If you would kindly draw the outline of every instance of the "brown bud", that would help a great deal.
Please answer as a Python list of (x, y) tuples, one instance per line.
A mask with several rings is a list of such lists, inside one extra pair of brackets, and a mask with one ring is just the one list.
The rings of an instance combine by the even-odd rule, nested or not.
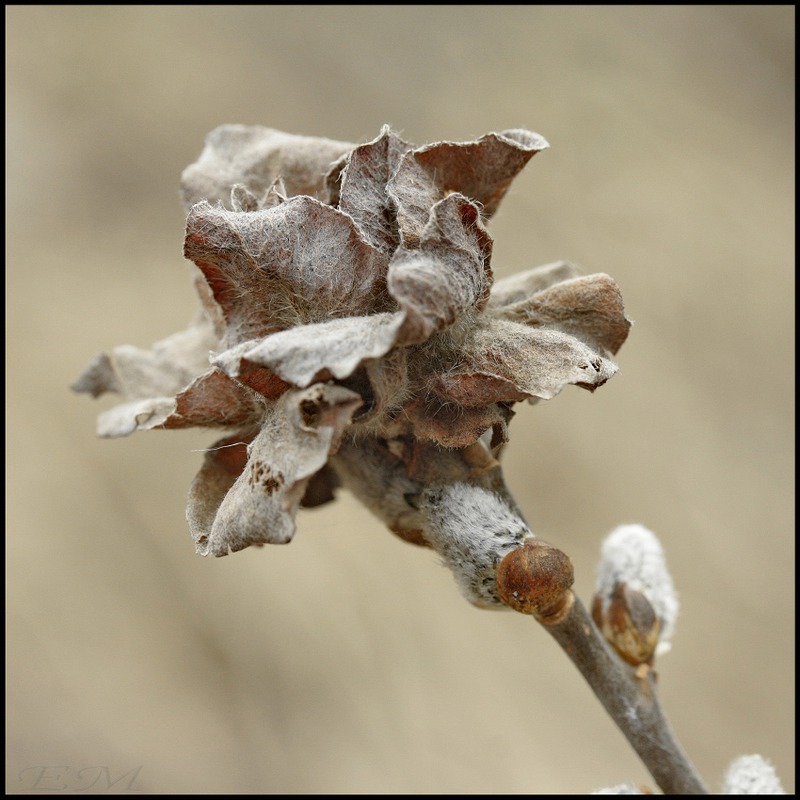
[(644, 594), (629, 587), (626, 583), (621, 582), (616, 584), (605, 608), (601, 596), (596, 595), (591, 612), (596, 624), (607, 640), (624, 660), (633, 665), (651, 664), (659, 637), (661, 624), (652, 605)]
[(508, 553), (499, 564), (496, 578), (498, 595), (503, 602), (518, 612), (533, 615), (542, 623), (551, 624), (561, 621), (571, 606), (574, 598), (570, 589), (575, 578), (571, 559), (556, 547), (540, 540), (529, 537), (521, 547)]

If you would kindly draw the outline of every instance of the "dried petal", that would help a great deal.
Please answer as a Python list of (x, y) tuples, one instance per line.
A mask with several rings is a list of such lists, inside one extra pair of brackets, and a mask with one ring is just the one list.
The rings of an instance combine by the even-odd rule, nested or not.
[(191, 490), (187, 514), (199, 553), (221, 555), (254, 544), (290, 541), (297, 507), (327, 503), (341, 480), (406, 541), (434, 546), (453, 569), (466, 595), (479, 605), (498, 605), (494, 574), (501, 557), (530, 534), (504, 488), (496, 457), (506, 439), (515, 401), (551, 398), (570, 382), (593, 390), (618, 369), (607, 357), (622, 345), (629, 328), (616, 285), (604, 274), (583, 278), (565, 261), (492, 284), (492, 239), (483, 224), (496, 210), (514, 176), (548, 142), (524, 129), (492, 133), (471, 142), (442, 142), (416, 149), (385, 126), (377, 138), (361, 145), (284, 134), (262, 127), (224, 126), (209, 134), (201, 157), (183, 173), (183, 189), (188, 215), (184, 253), (192, 262), (203, 311), (197, 327), (156, 345), (150, 352), (124, 347), (97, 358), (74, 387), (81, 392), (120, 392), (127, 402), (100, 417), (102, 435), (120, 435), (151, 427), (221, 426), (239, 429), (210, 450)]
[(244, 469), (247, 463), (247, 448), (257, 433), (257, 429), (248, 429), (219, 440), (206, 451), (202, 467), (192, 482), (187, 501), (186, 515), (191, 535), (194, 540), (197, 552), (204, 555), (208, 553), (208, 543), (219, 506)]
[(313, 508), (328, 503), (335, 499), (335, 491), (340, 485), (337, 475), (330, 466), (326, 464), (308, 480), (304, 493), (300, 502), (300, 506), (304, 508)]
[(355, 373), (356, 380), (347, 381), (347, 386), (361, 394), (364, 404), (355, 417), (362, 424), (369, 422), (375, 423), (383, 415), (390, 417), (399, 411), (400, 406), (407, 398), (409, 390), (407, 352), (406, 348), (399, 348), (392, 351), (382, 359), (366, 362), (363, 368), (364, 382), (369, 387), (368, 392), (358, 379), (359, 372)]
[(265, 405), (264, 400), (259, 394), (238, 382), (233, 380), (218, 369), (212, 369), (196, 379), (175, 397), (175, 409), (164, 422), (164, 428), (209, 427), (239, 427), (258, 418), (264, 413)]
[(232, 210), (236, 212), (243, 212), (255, 211), (259, 209), (260, 203), (258, 199), (247, 187), (242, 184), (237, 184), (232, 187), (230, 201)]
[(94, 397), (109, 391), (120, 394), (128, 401), (100, 414), (96, 431), (100, 437), (110, 438), (128, 435), (136, 431), (162, 427), (172, 428), (192, 426), (227, 426), (240, 423), (260, 413), (251, 392), (215, 370), (209, 371), (208, 358), (209, 349), (218, 345), (206, 315), (200, 315), (189, 328), (155, 343), (150, 350), (129, 346), (115, 347), (110, 354), (97, 355), (72, 387), (74, 391), (91, 393)]
[(270, 187), (264, 195), (260, 198), (251, 193), (249, 189), (242, 184), (235, 184), (231, 191), (230, 205), (232, 210), (236, 212), (248, 212), (271, 208), (283, 202), (287, 199), (286, 189), (283, 180), (278, 178)]
[(261, 126), (224, 125), (217, 128), (206, 137), (204, 149), (196, 162), (184, 170), (182, 177), (183, 200), (187, 212), (196, 203), (202, 201), (229, 203), (233, 186), (240, 183), (256, 198), (263, 197), (277, 179), (282, 178), (289, 196), (296, 195), (309, 195), (324, 199), (326, 195), (325, 176), (331, 164), (343, 154), (353, 148), (353, 144), (321, 138), (292, 135)]
[(102, 438), (115, 438), (127, 436), (137, 431), (148, 430), (162, 426), (166, 419), (175, 411), (175, 399), (171, 397), (153, 397), (118, 405), (102, 413), (98, 416), (96, 429), (97, 435)]
[(411, 422), (415, 436), (421, 440), (431, 440), (446, 448), (464, 448), (476, 441), (489, 429), (498, 429), (501, 439), (507, 438), (505, 433), (507, 425), (514, 413), (508, 404), (490, 402), (473, 409), (433, 400), (420, 400), (406, 405), (403, 410)]

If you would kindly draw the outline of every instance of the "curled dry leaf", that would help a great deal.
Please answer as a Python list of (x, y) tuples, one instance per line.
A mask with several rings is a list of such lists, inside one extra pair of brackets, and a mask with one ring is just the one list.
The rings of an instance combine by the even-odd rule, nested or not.
[(144, 428), (225, 427), (230, 432), (210, 448), (191, 489), (187, 515), (198, 553), (220, 555), (255, 544), (288, 542), (294, 534), (297, 507), (326, 503), (340, 484), (348, 487), (402, 539), (435, 548), (454, 572), (465, 595), (478, 605), (500, 606), (493, 576), (501, 559), (531, 535), (504, 486), (497, 459), (517, 402), (551, 399), (570, 383), (593, 391), (617, 372), (612, 360), (630, 330), (617, 285), (605, 274), (584, 276), (568, 262), (546, 265), (494, 283), (489, 223), (516, 174), (548, 143), (538, 134), (516, 129), (488, 134), (474, 141), (411, 145), (386, 126), (373, 141), (357, 144), (282, 133), (268, 128), (228, 125), (211, 132), (199, 160), (182, 173), (187, 218), (184, 255), (193, 262), (202, 312), (187, 330), (144, 351), (123, 346), (96, 358), (73, 387), (79, 392), (120, 394), (125, 402), (100, 416), (99, 435), (122, 436)]
[[(310, 480), (325, 466), (331, 453), (338, 448), (342, 434), (362, 401), (358, 394), (340, 386), (319, 383), (305, 390), (288, 391), (270, 405), (255, 436), (245, 431), (235, 442), (225, 440), (209, 452), (201, 474), (195, 479), (190, 492), (188, 514), (198, 551), (203, 554), (225, 555), (230, 551), (238, 551), (252, 544), (289, 542), (295, 532), (294, 517)], [(226, 454), (228, 444), (235, 450)]]

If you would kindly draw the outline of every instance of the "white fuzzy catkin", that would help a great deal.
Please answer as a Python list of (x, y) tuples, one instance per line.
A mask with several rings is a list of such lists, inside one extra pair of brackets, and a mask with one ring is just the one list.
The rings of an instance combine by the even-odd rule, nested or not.
[(421, 507), (426, 517), (426, 537), (453, 573), (463, 594), (470, 602), (482, 607), (505, 607), (497, 597), (496, 582), (497, 567), (505, 555), (522, 544), (524, 539), (533, 535), (524, 522), (495, 492), (466, 483), (456, 483), (441, 488), (424, 492)]
[(771, 763), (758, 754), (739, 757), (733, 761), (726, 772), (723, 787), (723, 794), (755, 795), (774, 794), (786, 794)]
[(597, 571), (596, 592), (602, 599), (604, 613), (616, 585), (624, 582), (632, 589), (640, 592), (649, 600), (662, 624), (656, 653), (660, 654), (668, 650), (679, 610), (678, 597), (667, 568), (662, 547), (656, 535), (640, 524), (626, 524), (618, 527), (605, 539), (601, 547), (601, 555)]
[[(748, 755), (739, 757), (732, 762), (726, 772), (722, 788), (720, 794), (731, 795), (755, 795), (786, 794), (779, 780), (771, 763), (759, 755)], [(592, 795), (605, 794), (645, 794), (642, 790), (628, 784), (621, 784), (593, 791)]]

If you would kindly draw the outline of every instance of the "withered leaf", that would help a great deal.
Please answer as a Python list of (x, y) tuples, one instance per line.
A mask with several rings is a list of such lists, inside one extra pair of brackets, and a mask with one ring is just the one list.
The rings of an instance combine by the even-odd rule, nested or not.
[(232, 376), (239, 377), (242, 360), (268, 368), (283, 380), (298, 387), (305, 387), (317, 380), (325, 380), (331, 378), (347, 379), (364, 360), (382, 358), (394, 345), (404, 317), (399, 313), (383, 313), (366, 316), (345, 317), (315, 324), (299, 326), (275, 333), (259, 340), (243, 343), (215, 357), (212, 361)]
[(602, 352), (616, 353), (626, 339), (631, 326), (630, 321), (625, 317), (621, 294), (617, 285), (608, 275), (600, 273), (559, 282), (524, 299), (498, 309), (497, 314), (505, 319), (539, 328), (548, 328), (570, 334)]
[(554, 285), (559, 282), (581, 276), (581, 271), (574, 265), (564, 260), (529, 269), (519, 273), (496, 280), (492, 286), (488, 305), (488, 309), (496, 309), (502, 306), (509, 305), (528, 299), (535, 293)]
[(300, 504), (304, 508), (314, 508), (327, 503), (335, 499), (335, 491), (340, 485), (339, 478), (327, 462), (322, 468), (308, 479)]
[[(375, 423), (375, 419), (386, 413), (390, 414), (398, 410), (408, 396), (409, 386), (407, 348), (396, 348), (381, 359), (367, 361), (360, 370), (355, 373), (355, 380), (347, 381), (346, 385), (360, 394), (365, 402), (358, 412), (356, 418), (360, 424)], [(363, 389), (358, 378), (362, 369), (368, 390)]]
[(412, 423), (415, 436), (422, 441), (429, 440), (447, 448), (465, 448), (477, 441), (487, 430), (497, 428), (501, 438), (505, 438), (505, 429), (513, 413), (509, 405), (505, 403), (491, 402), (472, 408), (431, 398), (426, 401), (418, 401), (409, 404), (403, 408)]
[(96, 428), (97, 435), (102, 438), (115, 438), (127, 436), (137, 431), (148, 430), (163, 426), (165, 422), (175, 410), (175, 397), (151, 397), (117, 405), (107, 411), (103, 412), (98, 416)]
[(385, 126), (380, 135), (373, 141), (356, 147), (336, 164), (328, 176), (329, 201), (351, 217), (363, 232), (365, 239), (378, 249), (389, 254), (399, 246), (399, 234), (392, 201), (386, 189), (388, 183), (396, 171), (403, 155), (413, 147)]
[(175, 396), (175, 409), (164, 422), (164, 428), (207, 427), (237, 427), (257, 419), (263, 414), (265, 406), (264, 398), (254, 391), (231, 378), (218, 369), (212, 369), (197, 378), (185, 389)]
[(288, 196), (308, 195), (324, 199), (326, 195), (325, 178), (332, 162), (353, 148), (354, 144), (322, 138), (292, 135), (262, 126), (222, 125), (207, 135), (203, 151), (197, 161), (185, 169), (182, 175), (182, 187), (184, 204), (187, 211), (196, 203), (202, 200), (227, 205), (231, 199), (231, 190), (237, 184), (244, 186), (253, 197), (262, 198), (277, 179), (283, 179)]
[(100, 435), (117, 436), (148, 428), (223, 427), (235, 430), (208, 451), (190, 492), (187, 515), (198, 553), (224, 555), (252, 544), (288, 542), (294, 534), (297, 507), (327, 503), (341, 482), (405, 540), (434, 547), (454, 572), (467, 598), (481, 606), (498, 605), (493, 571), (503, 554), (520, 543), (527, 530), (505, 488), (497, 461), (516, 402), (550, 399), (569, 383), (594, 390), (618, 370), (609, 357), (621, 347), (630, 328), (616, 284), (606, 274), (583, 276), (568, 262), (546, 265), (492, 284), (492, 239), (486, 228), (516, 174), (548, 143), (536, 133), (511, 129), (465, 142), (440, 142), (416, 148), (385, 126), (374, 140), (358, 145), (318, 138), (294, 136), (258, 126), (228, 125), (211, 132), (199, 159), (183, 173), (183, 194), (188, 214), (184, 253), (193, 264), (202, 311), (194, 326), (145, 350), (121, 347), (95, 358), (73, 388), (93, 395), (118, 392), (126, 402), (99, 417)]
[(253, 212), (232, 212), (204, 203), (196, 204), (188, 216), (184, 254), (202, 270), (227, 323), (225, 344), (229, 346), (291, 327), (343, 316), (353, 316), (384, 310), (386, 305), (385, 282), (389, 259), (364, 240), (352, 219), (343, 213), (309, 197), (294, 197), (277, 206)]
[(233, 427), (257, 420), (264, 411), (264, 401), (257, 393), (226, 375), (218, 369), (211, 369), (191, 382), (187, 387), (173, 397), (152, 397), (118, 405), (98, 416), (97, 435), (106, 439), (129, 435), (139, 430), (148, 430), (156, 428), (173, 429), (192, 427)]
[(192, 482), (187, 500), (186, 515), (191, 535), (198, 553), (205, 555), (208, 551), (209, 538), (219, 506), (244, 469), (247, 463), (247, 448), (258, 432), (257, 428), (244, 430), (216, 441), (205, 453), (203, 465)]
[(418, 343), (426, 340), (435, 332), (452, 325), (461, 315), (473, 308), (480, 310), (488, 298), (492, 280), (490, 261), (492, 240), (482, 225), (477, 207), (463, 196), (453, 193), (432, 208), (429, 221), (422, 231), (417, 249), (399, 248), (389, 267), (388, 284), (390, 293), (406, 314), (400, 337), (401, 343)]
[(272, 207), (278, 205), (287, 199), (285, 184), (281, 178), (274, 182), (263, 196), (258, 197), (242, 184), (235, 184), (231, 190), (230, 205), (232, 211), (241, 212), (250, 212)]
[(422, 230), (427, 223), (430, 209), (442, 198), (453, 192), (460, 193), (479, 204), (485, 217), (491, 217), (497, 209), (511, 182), (532, 156), (550, 146), (542, 136), (525, 130), (509, 130), (498, 133), (490, 133), (472, 142), (440, 142), (410, 151), (402, 159), (396, 173), (386, 189), (397, 205), (397, 216), (403, 242), (408, 247), (415, 248)]
[(209, 510), (219, 497), (224, 465), (219, 465), (217, 456), (207, 457), (206, 465), (215, 476), (207, 496), (205, 487), (208, 475), (199, 476), (193, 487), (193, 503), (204, 512), (194, 516), (207, 522), (194, 532), (198, 552), (220, 556), (260, 543), (286, 543), (292, 538), (295, 528), (294, 518), (309, 481), (325, 464), (338, 446), (343, 432), (361, 401), (359, 395), (342, 387), (318, 384), (305, 390), (288, 392), (272, 404), (262, 422), (260, 430), (247, 448), (247, 463), (219, 503), (212, 525), (208, 528)]
[(208, 355), (210, 350), (219, 345), (205, 314), (200, 316), (186, 329), (157, 342), (148, 350), (128, 345), (117, 346), (109, 354), (101, 353), (94, 358), (72, 386), (73, 391), (90, 394), (95, 398), (107, 392), (120, 394), (127, 399), (137, 399), (158, 396), (174, 395), (209, 367)]
[(138, 430), (195, 426), (226, 427), (251, 419), (260, 413), (259, 402), (250, 390), (218, 371), (209, 368), (208, 359), (209, 350), (218, 345), (206, 315), (200, 315), (189, 328), (155, 343), (149, 350), (128, 346), (115, 347), (110, 354), (100, 354), (92, 361), (72, 388), (76, 391), (91, 393), (94, 397), (107, 392), (119, 393), (127, 401), (101, 414), (98, 419), (97, 432), (100, 437), (126, 436)]
[(575, 384), (592, 390), (606, 382), (618, 369), (615, 364), (580, 340), (556, 330), (533, 328), (499, 319), (481, 320), (471, 332), (461, 351), (459, 364), (432, 377), (431, 388), (441, 398), (468, 408), (474, 408), (495, 402), (514, 402), (530, 397), (551, 399), (568, 384)]

